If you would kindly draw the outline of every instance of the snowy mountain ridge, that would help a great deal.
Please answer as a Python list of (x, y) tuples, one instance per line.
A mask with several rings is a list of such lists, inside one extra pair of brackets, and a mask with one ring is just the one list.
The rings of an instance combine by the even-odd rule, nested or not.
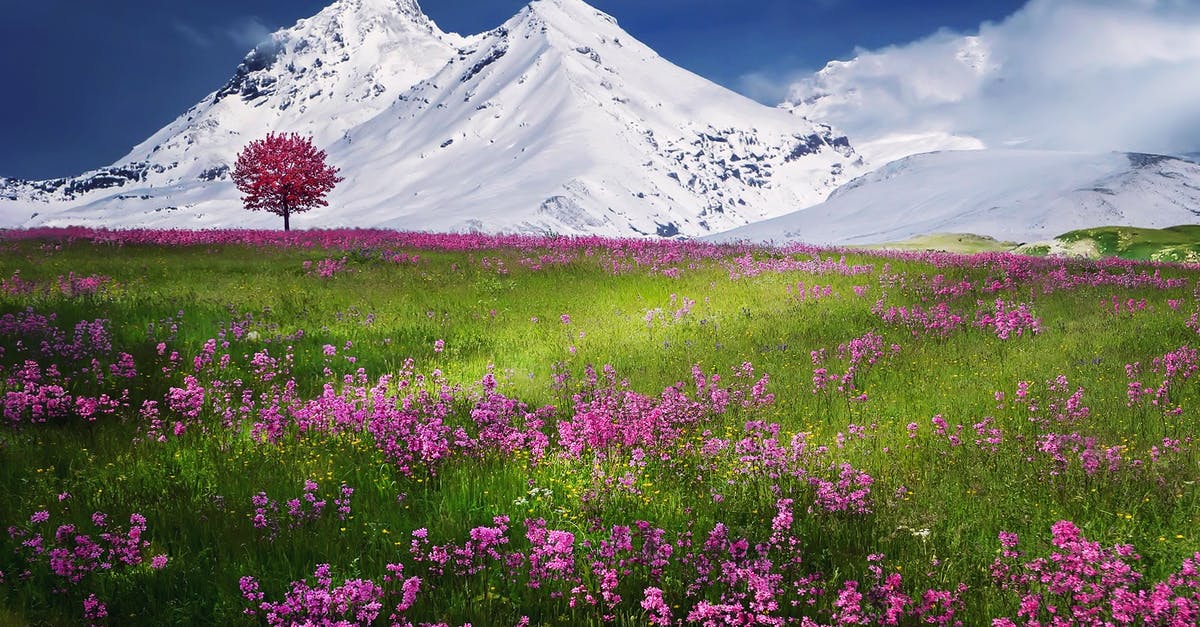
[(246, 55), (226, 84), (137, 146), (113, 165), (75, 177), (15, 184), (12, 178), (0, 187), (26, 201), (72, 202), (91, 192), (142, 183), (162, 186), (194, 178), (206, 183), (224, 179), (238, 149), (271, 130), (288, 130), (312, 135), (317, 143), (325, 146), (387, 107), (396, 94), (438, 69), (463, 38), (442, 33), (421, 11), (415, 0), (338, 0), (313, 17), (301, 20), (293, 27), (276, 32)]
[(1196, 222), (1200, 215), (1200, 164), (1172, 157), (1139, 153), (1082, 153), (1024, 150), (989, 149), (918, 154), (895, 161), (839, 188), (825, 202), (800, 211), (722, 233), (710, 239), (725, 241), (801, 241), (818, 244), (861, 245), (901, 242), (915, 236), (939, 233), (980, 235), (1020, 243), (1046, 241), (1072, 230), (1111, 225), (1161, 228)]
[[(538, 0), (451, 60), (439, 73), (413, 86), (389, 111), (352, 132), (347, 142), (332, 147), (330, 156), (350, 159), (355, 154), (384, 155), (351, 174), (359, 198), (347, 201), (351, 212), (399, 229), (420, 226), (453, 230), (502, 230), (672, 236), (713, 232), (780, 213), (779, 208), (809, 206), (822, 198), (858, 166), (850, 143), (827, 127), (805, 125), (679, 69), (621, 30), (613, 18), (576, 0)], [(471, 189), (459, 190), (462, 169), (473, 173)], [(490, 222), (477, 216), (479, 205), (491, 208)], [(408, 215), (395, 215), (393, 207), (407, 205)], [(370, 206), (386, 208), (371, 214)]]
[(330, 197), (330, 207), (300, 215), (300, 226), (376, 226), (402, 229), (659, 236), (700, 235), (734, 227), (816, 203), (865, 167), (846, 138), (830, 128), (748, 100), (670, 63), (620, 28), (615, 19), (578, 0), (536, 0), (499, 28), (470, 38), (443, 32), (421, 12), (416, 0), (339, 0), (316, 15), (278, 32), (248, 54), (227, 83), (113, 164), (78, 177), (33, 182), (0, 179), (0, 219), (17, 224), (186, 227), (276, 226), (274, 216), (244, 213), (227, 171), (242, 145), (273, 130), (311, 134), (347, 178)]

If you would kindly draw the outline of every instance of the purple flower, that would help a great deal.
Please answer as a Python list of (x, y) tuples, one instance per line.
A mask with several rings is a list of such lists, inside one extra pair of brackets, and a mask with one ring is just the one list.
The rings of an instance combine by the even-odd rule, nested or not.
[(99, 620), (108, 616), (106, 605), (97, 598), (95, 594), (91, 594), (83, 601), (84, 617), (90, 620)]
[(644, 590), (644, 598), (641, 603), (641, 607), (648, 613), (650, 625), (670, 625), (672, 618), (671, 612), (669, 607), (663, 598), (663, 591), (655, 587), (649, 587)]
[(1007, 549), (1011, 549), (1017, 545), (1019, 541), (1018, 534), (1010, 532), (1002, 531), (999, 534), (999, 539), (1002, 546)]

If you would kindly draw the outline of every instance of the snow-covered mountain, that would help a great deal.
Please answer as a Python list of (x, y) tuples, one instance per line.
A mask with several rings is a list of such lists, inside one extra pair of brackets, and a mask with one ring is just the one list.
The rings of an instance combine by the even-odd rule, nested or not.
[(229, 81), (168, 125), (138, 145), (113, 165), (74, 177), (32, 182), (0, 180), (0, 195), (43, 213), (68, 205), (84, 205), (99, 201), (110, 207), (122, 204), (114, 201), (149, 201), (129, 204), (162, 206), (168, 198), (196, 195), (196, 187), (222, 187), (237, 152), (248, 142), (276, 129), (311, 134), (319, 145), (327, 145), (341, 138), (345, 132), (382, 112), (406, 89), (439, 69), (463, 41), (460, 36), (444, 34), (422, 13), (415, 0), (339, 0), (316, 15), (276, 33), (248, 53)]
[(1112, 225), (1160, 228), (1196, 222), (1200, 214), (1200, 165), (1172, 157), (1134, 153), (1075, 153), (1044, 151), (990, 149), (920, 154), (895, 161), (841, 187), (825, 202), (801, 211), (723, 233), (711, 239), (723, 241), (799, 241), (822, 244), (871, 244), (903, 241), (914, 236), (937, 233), (976, 234), (1019, 243), (1048, 240), (1075, 229)]
[(248, 55), (229, 82), (111, 166), (78, 177), (34, 182), (0, 179), (0, 221), (19, 224), (186, 227), (279, 226), (275, 215), (244, 213), (227, 171), (242, 145), (272, 130), (312, 134), (347, 179), (330, 195), (330, 206), (296, 216), (298, 227), (340, 226), (614, 235), (701, 235), (739, 226), (820, 202), (833, 188), (866, 170), (846, 138), (831, 128), (752, 101), (673, 65), (621, 29), (613, 18), (578, 0), (536, 0), (496, 30), (470, 37), (443, 33), (422, 13), (415, 0), (339, 0), (319, 14), (275, 35)]
[[(830, 123), (845, 131), (858, 152), (874, 171), (840, 188), (827, 201), (806, 210), (723, 234), (719, 238), (866, 244), (892, 242), (933, 233), (970, 233), (1017, 241), (1047, 240), (1072, 229), (1109, 225), (1153, 227), (1195, 222), (1200, 212), (1200, 172), (1194, 154), (1176, 155), (1183, 160), (1125, 152), (1149, 145), (1164, 150), (1181, 142), (1163, 141), (1164, 129), (1195, 128), (1190, 108), (1173, 103), (1196, 98), (1174, 87), (1196, 57), (1194, 28), (1166, 29), (1160, 39), (1135, 36), (1145, 16), (1130, 3), (1089, 3), (1084, 0), (1032, 0), (1012, 16), (966, 36), (944, 30), (912, 43), (858, 52), (853, 59), (833, 62), (794, 84), (782, 108), (804, 118)], [(1169, 24), (1174, 11), (1155, 4), (1156, 23)], [(1139, 93), (1138, 105), (1110, 96), (1114, 93)], [(1106, 33), (1103, 44), (1088, 45), (1100, 32)]]

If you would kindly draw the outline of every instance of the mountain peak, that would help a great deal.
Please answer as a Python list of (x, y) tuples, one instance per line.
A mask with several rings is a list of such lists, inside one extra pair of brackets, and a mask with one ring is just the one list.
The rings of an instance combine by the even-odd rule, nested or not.
[(52, 219), (72, 222), (206, 226), (246, 222), (229, 175), (232, 159), (248, 140), (274, 130), (312, 135), (350, 180), (330, 199), (336, 210), (312, 212), (305, 220), (311, 226), (356, 225), (411, 229), (677, 237), (709, 233), (819, 202), (841, 181), (859, 172), (862, 164), (847, 141), (829, 129), (750, 100), (676, 66), (620, 28), (616, 20), (581, 0), (534, 0), (500, 27), (468, 38), (441, 32), (413, 0), (337, 0), (314, 16), (278, 32), (249, 55), (228, 84), (134, 149), (119, 165), (55, 185), (0, 185), (0, 198), (43, 198), (64, 209)]
[(568, 28), (572, 25), (589, 25), (593, 26), (607, 24), (615, 27), (619, 26), (616, 19), (592, 6), (583, 0), (534, 0), (518, 15), (518, 19), (523, 14), (527, 16), (535, 16), (544, 22), (556, 28)]
[(338, 0), (328, 8), (334, 12), (340, 13), (349, 12), (361, 14), (365, 13), (388, 14), (402, 13), (409, 16), (427, 19), (417, 0)]
[[(423, 63), (418, 59), (395, 58), (394, 51), (403, 50), (410, 54), (423, 45), (446, 37), (422, 11), (417, 0), (338, 0), (313, 17), (299, 21), (295, 26), (277, 31), (250, 51), (227, 84), (215, 94), (214, 103), (235, 94), (251, 102), (278, 92), (287, 82), (295, 93), (306, 89), (310, 93), (329, 92), (311, 77), (315, 74), (331, 78), (339, 66), (355, 66), (348, 71), (345, 67), (340, 71), (344, 78), (357, 75), (367, 78), (371, 89), (404, 88), (434, 69), (440, 63), (443, 51), (437, 50), (434, 64)], [(382, 72), (370, 71), (373, 66), (420, 65), (420, 72), (414, 74), (402, 67), (397, 71), (406, 78), (401, 84), (383, 85), (373, 79)], [(446, 41), (442, 47), (448, 48), (452, 45)]]
[(551, 10), (573, 12), (585, 15), (607, 15), (584, 0), (530, 0), (529, 8), (536, 11)]
[[(407, 30), (416, 25), (417, 30), (440, 33), (434, 23), (422, 10), (417, 0), (337, 0), (313, 17), (299, 22), (293, 31), (306, 25), (333, 36), (339, 31), (360, 31), (380, 24), (391, 30), (402, 29)], [(345, 33), (353, 39), (353, 33)]]
[(249, 139), (273, 130), (284, 129), (311, 135), (322, 145), (334, 142), (350, 129), (384, 110), (398, 95), (442, 66), (461, 42), (461, 36), (443, 33), (422, 11), (417, 0), (337, 0), (316, 14), (275, 32), (249, 52), (224, 86), (158, 133), (137, 146), (119, 163), (143, 161), (161, 165), (173, 179), (226, 171), (238, 149)]

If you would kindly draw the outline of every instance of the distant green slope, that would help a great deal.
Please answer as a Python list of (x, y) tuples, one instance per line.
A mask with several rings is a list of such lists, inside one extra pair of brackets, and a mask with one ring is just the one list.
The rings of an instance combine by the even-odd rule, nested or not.
[(1056, 241), (1069, 245), (1092, 244), (1101, 256), (1115, 256), (1129, 259), (1186, 262), (1200, 262), (1200, 225), (1191, 224), (1159, 229), (1107, 226), (1069, 232), (1057, 237)]
[(1048, 241), (1021, 244), (999, 241), (990, 237), (971, 234), (940, 233), (918, 236), (903, 241), (861, 247), (865, 248), (899, 250), (936, 250), (967, 254), (983, 252), (1013, 252), (1034, 256), (1059, 255), (1090, 258), (1111, 257), (1139, 260), (1200, 263), (1200, 224), (1189, 224), (1160, 229), (1114, 226), (1105, 226), (1068, 232)]
[(1013, 242), (1002, 242), (990, 237), (971, 234), (936, 233), (917, 236), (906, 240), (878, 245), (865, 246), (861, 248), (896, 250), (935, 250), (967, 254), (985, 252), (1001, 252), (1010, 251), (1018, 246)]

